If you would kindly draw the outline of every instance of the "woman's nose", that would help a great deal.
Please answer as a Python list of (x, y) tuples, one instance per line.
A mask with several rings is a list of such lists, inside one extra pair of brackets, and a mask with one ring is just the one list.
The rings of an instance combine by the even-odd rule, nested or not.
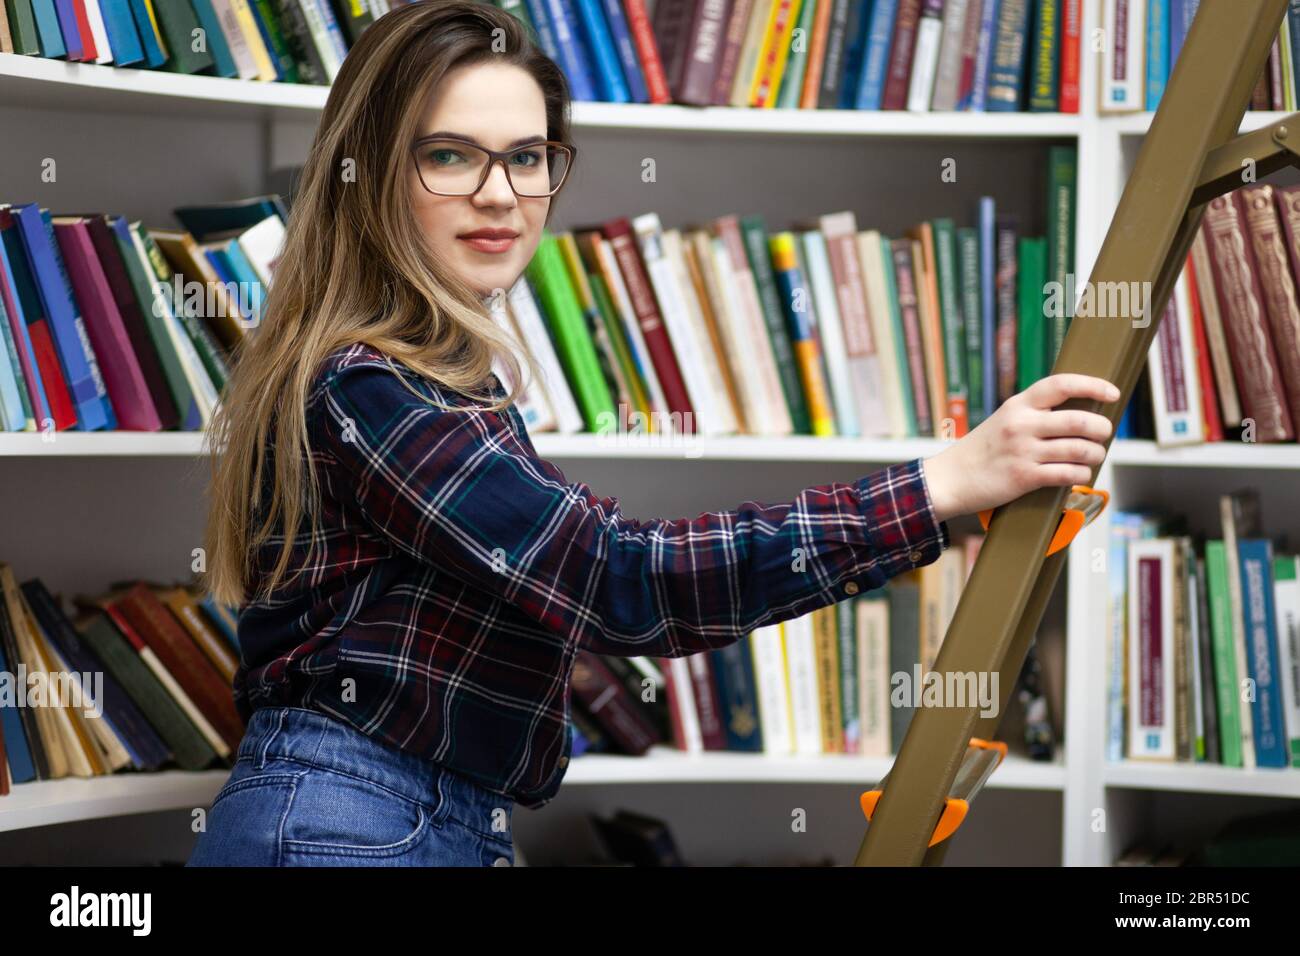
[(500, 162), (494, 162), (489, 169), (487, 178), (475, 198), (496, 205), (513, 205), (515, 198), (504, 164)]

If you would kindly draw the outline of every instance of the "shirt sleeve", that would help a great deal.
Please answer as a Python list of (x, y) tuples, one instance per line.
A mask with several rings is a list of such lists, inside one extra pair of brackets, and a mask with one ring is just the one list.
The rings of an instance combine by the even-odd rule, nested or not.
[(622, 515), (617, 499), (596, 496), (585, 483), (567, 481), (558, 467), (528, 452), (496, 413), (474, 407), (442, 410), (414, 395), (386, 366), (352, 365), (333, 373), (322, 393), (319, 412), (309, 416), (322, 447), (350, 486), (367, 521), (400, 550), (471, 585), (487, 589), (552, 631), (595, 653), (675, 657), (724, 646), (754, 630), (882, 586), (891, 576), (934, 561), (949, 542), (946, 524), (936, 522), (919, 459), (888, 467), (850, 483), (832, 483), (806, 488), (791, 502), (770, 505), (748, 500), (732, 511), (703, 513), (693, 518), (640, 520)]

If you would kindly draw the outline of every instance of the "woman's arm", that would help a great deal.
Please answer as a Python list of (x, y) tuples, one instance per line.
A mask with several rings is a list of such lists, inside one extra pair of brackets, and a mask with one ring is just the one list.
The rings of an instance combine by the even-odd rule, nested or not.
[(788, 503), (768, 505), (747, 501), (731, 512), (703, 513), (692, 519), (640, 521), (623, 516), (615, 499), (596, 497), (585, 483), (568, 482), (556, 465), (526, 454), (497, 415), (475, 409), (443, 411), (414, 396), (383, 364), (356, 364), (331, 372), (313, 406), (313, 447), (332, 458), (370, 524), (405, 553), (498, 596), (554, 632), (572, 636), (580, 646), (600, 653), (673, 657), (728, 645), (759, 626), (785, 620), (880, 586), (899, 572), (932, 562), (949, 542), (946, 528), (935, 516), (919, 460), (889, 467), (853, 482), (808, 487)]

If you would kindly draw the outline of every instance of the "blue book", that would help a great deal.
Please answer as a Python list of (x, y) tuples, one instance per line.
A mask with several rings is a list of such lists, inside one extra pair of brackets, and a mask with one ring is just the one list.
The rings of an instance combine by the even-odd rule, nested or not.
[(260, 278), (240, 246), (236, 237), (223, 242), (219, 250), (224, 256), (225, 269), (241, 287), (242, 302), (247, 302), (250, 312), (244, 317), (255, 324), (260, 319), (261, 307), (264, 298), (263, 289)]
[(601, 0), (602, 7), (623, 72), (628, 91), (630, 101), (637, 103), (650, 103), (650, 98), (644, 74), (624, 11), (619, 0)]
[(881, 109), (898, 4), (898, 0), (876, 0), (870, 19), (870, 26), (860, 79), (856, 90), (855, 109), (877, 110)]
[(1248, 674), (1254, 685), (1255, 695), (1250, 707), (1257, 767), (1288, 767), (1288, 740), (1283, 715), (1278, 653), (1271, 542), (1267, 539), (1243, 538), (1238, 540), (1238, 549)]
[(146, 66), (153, 68), (163, 65), (168, 58), (163, 50), (157, 33), (144, 0), (128, 0), (132, 18), (141, 41)]
[(595, 76), (601, 99), (607, 102), (626, 103), (631, 99), (613, 39), (601, 8), (601, 0), (574, 0), (581, 27), (581, 35), (592, 55)]
[[(1200, 0), (1170, 0), (1169, 25), (1169, 74), (1173, 71), (1196, 12), (1199, 6)], [(1291, 7), (1293, 11), (1300, 7), (1300, 0), (1291, 0)]]
[(3, 358), (0, 358), (0, 431), (22, 431), (28, 422), (20, 389), (21, 367), (4, 298), (0, 295), (0, 334), (3, 338), (4, 345)]
[(1163, 94), (1171, 68), (1170, 49), (1170, 0), (1147, 0), (1146, 95), (1145, 110), (1155, 112)]
[[(1300, 65), (1300, 0), (1290, 0), (1286, 20), (1293, 57), (1293, 63)], [(1297, 89), (1297, 96), (1300, 100), (1300, 68), (1296, 68), (1294, 83)]]
[(746, 639), (709, 652), (712, 673), (716, 682), (727, 751), (761, 752), (763, 743), (758, 711), (757, 689), (754, 682), (750, 641)]
[(1135, 390), (1124, 410), (1116, 429), (1115, 439), (1126, 439), (1135, 437), (1138, 395), (1137, 390)]
[[(11, 782), (17, 784), (33, 781), (37, 776), (26, 736), (16, 704), (5, 705), (4, 698), (0, 698), (0, 731), (3, 735)], [(6, 643), (0, 640), (0, 672), (8, 674), (16, 673), (16, 668), (11, 668), (4, 649)]]
[(969, 109), (978, 112), (987, 111), (987, 97), (991, 66), (994, 58), (1000, 13), (1001, 0), (986, 0), (982, 9), (981, 22)]
[(63, 58), (67, 53), (55, 7), (54, 0), (32, 0), (33, 13), (36, 25), (41, 56), (48, 58)]
[[(997, 31), (994, 35), (994, 45), (989, 57), (989, 69), (985, 94), (985, 109), (990, 112), (1017, 112), (1022, 110), (1025, 89), (1025, 66), (1030, 45), (1028, 39), (1030, 3), (1024, 2), (1019, 4), (1003, 3), (999, 16)], [(1014, 51), (1013, 61), (1009, 63), (998, 63), (997, 51)], [(995, 90), (1002, 95), (990, 95), (989, 90)]]
[(100, 8), (113, 59), (113, 63), (118, 66), (125, 66), (140, 62), (144, 59), (143, 49), (131, 14), (127, 0), (100, 0)]
[(229, 619), (234, 618), (237, 622), (238, 610), (218, 602), (211, 594), (203, 593), (198, 599), (198, 603), (214, 626), (225, 638), (236, 652), (241, 652), (237, 632), (237, 625), (232, 627)]
[(598, 97), (589, 61), (580, 33), (578, 21), (570, 0), (545, 0), (559, 54), (558, 61), (570, 83), (573, 99), (579, 101), (597, 102)]
[[(842, 57), (843, 64), (835, 109), (854, 109), (864, 64), (872, 20), (871, 11), (875, 0), (846, 0), (850, 7), (848, 11)], [(832, 3), (836, 0), (822, 0)]]
[[(233, 78), (238, 76), (238, 70), (229, 46), (222, 31), (212, 0), (192, 0), (192, 5), (198, 21), (206, 36), (208, 50), (213, 59), (215, 76)], [(250, 8), (256, 11), (256, 5), (249, 3)]]
[(969, 382), (970, 389), (982, 388), (982, 402), (987, 414), (996, 408), (996, 390), (997, 370), (995, 348), (997, 314), (996, 309), (996, 211), (994, 198), (986, 196), (979, 200), (980, 280), (981, 305), (982, 383)]
[(117, 428), (101, 374), (70, 287), (48, 213), (34, 202), (12, 207), (10, 211), (18, 225), (29, 267), (33, 275), (42, 305), (49, 320), (53, 339), (73, 405), (78, 417), (77, 429), (88, 431)]
[(8, 305), (13, 311), (11, 325), (16, 331), (15, 345), (28, 361), (23, 373), (31, 372), (27, 377), (28, 394), (32, 404), (36, 430), (41, 431), (51, 427), (52, 416), (17, 286), (17, 279), (13, 264), (10, 260), (11, 251), (20, 257), (20, 266), (25, 267), (20, 240), (15, 226), (0, 232), (0, 277), (0, 284), (6, 285), (12, 294)]
[(347, 56), (347, 47), (345, 39), (328, 0), (315, 0), (315, 5), (319, 13), (327, 32), (331, 46), (334, 50), (340, 62)]
[(85, 57), (85, 52), (76, 20), (75, 9), (72, 0), (55, 0), (56, 13), (68, 60), (73, 61), (81, 61)]
[(547, 56), (558, 63), (560, 62), (559, 48), (556, 40), (555, 33), (550, 23), (545, 0), (524, 0), (540, 45)]

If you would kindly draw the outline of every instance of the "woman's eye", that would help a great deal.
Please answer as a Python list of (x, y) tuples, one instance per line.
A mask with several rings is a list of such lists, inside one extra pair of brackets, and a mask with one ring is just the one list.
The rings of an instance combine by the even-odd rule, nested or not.
[(515, 160), (523, 160), (518, 165), (530, 167), (540, 162), (540, 155), (535, 151), (527, 152), (515, 154)]
[(436, 149), (429, 152), (429, 158), (434, 162), (440, 164), (449, 164), (457, 160), (463, 159), (462, 154), (450, 149)]

